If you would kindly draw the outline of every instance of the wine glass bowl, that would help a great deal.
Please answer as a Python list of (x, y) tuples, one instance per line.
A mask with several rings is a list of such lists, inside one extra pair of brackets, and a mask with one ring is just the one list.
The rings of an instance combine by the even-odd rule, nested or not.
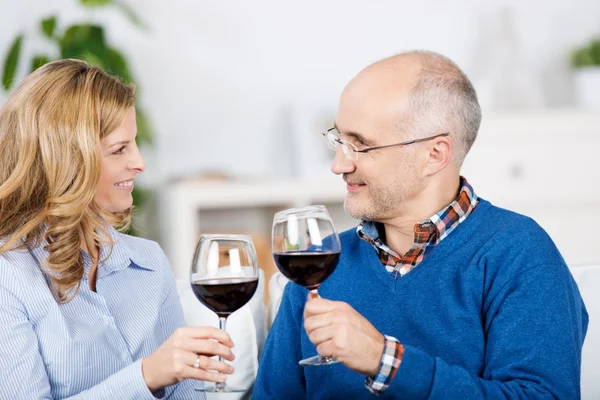
[[(272, 239), (272, 249), (274, 260), (280, 272), (291, 281), (308, 289), (312, 297), (318, 297), (318, 288), (335, 270), (339, 261), (341, 249), (341, 244), (332, 220), (325, 207), (321, 205), (309, 206), (284, 210), (275, 214), (273, 222)], [(300, 361), (299, 364), (303, 366), (315, 366), (336, 363), (336, 359), (319, 356), (315, 356)]]
[[(198, 241), (190, 272), (190, 281), (193, 292), (199, 301), (218, 315), (221, 330), (226, 330), (226, 321), (227, 317), (245, 305), (252, 298), (258, 286), (259, 269), (255, 248), (251, 238), (245, 235), (201, 235)], [(218, 381), (214, 387), (205, 387), (196, 390), (208, 392), (241, 392), (246, 390), (228, 386)]]

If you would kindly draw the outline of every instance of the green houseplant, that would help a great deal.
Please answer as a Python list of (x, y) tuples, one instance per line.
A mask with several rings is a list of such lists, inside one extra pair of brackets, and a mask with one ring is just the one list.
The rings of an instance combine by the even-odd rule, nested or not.
[(571, 66), (576, 69), (583, 68), (596, 67), (600, 67), (600, 38), (596, 38), (591, 40), (585, 45), (581, 47), (574, 49), (571, 54)]
[[(126, 83), (135, 83), (126, 58), (118, 49), (113, 47), (106, 41), (104, 28), (100, 25), (88, 22), (67, 26), (61, 29), (58, 25), (58, 20), (56, 16), (50, 16), (40, 21), (39, 27), (45, 39), (57, 47), (56, 59), (73, 58), (84, 60), (90, 64), (98, 66), (110, 73), (118, 76)], [(12, 43), (5, 57), (2, 74), (2, 86), (5, 91), (9, 91), (14, 86), (22, 50), (24, 34), (20, 32)], [(105, 7), (118, 7), (136, 27), (143, 28), (141, 21), (127, 5), (116, 0), (79, 0), (81, 5), (88, 8)], [(150, 145), (152, 141), (152, 135), (149, 122), (142, 108), (136, 104), (136, 109), (138, 133), (138, 144), (143, 145)], [(53, 60), (49, 54), (37, 54), (30, 60), (29, 67), (30, 72)], [(138, 207), (142, 205), (147, 196), (146, 192), (136, 186), (133, 192), (134, 204)], [(136, 234), (135, 228), (131, 228), (130, 233)]]
[(571, 51), (571, 65), (574, 70), (574, 86), (577, 103), (581, 108), (600, 109), (600, 38), (595, 38), (590, 40), (584, 45)]

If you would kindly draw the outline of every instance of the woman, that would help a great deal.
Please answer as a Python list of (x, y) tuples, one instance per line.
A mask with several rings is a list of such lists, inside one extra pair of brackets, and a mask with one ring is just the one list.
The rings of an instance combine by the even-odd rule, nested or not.
[(231, 361), (233, 344), (227, 333), (208, 327), (182, 328), (184, 321), (172, 273), (165, 255), (156, 243), (119, 233), (115, 228), (127, 228), (130, 224), (134, 177), (146, 168), (136, 144), (135, 90), (97, 68), (77, 60), (60, 60), (43, 66), (26, 78), (10, 97), (0, 112), (0, 300), (0, 398), (22, 399), (39, 398), (105, 398), (110, 399), (203, 398), (194, 388), (203, 385), (198, 380), (223, 381), (233, 368), (210, 357), (218, 354)]

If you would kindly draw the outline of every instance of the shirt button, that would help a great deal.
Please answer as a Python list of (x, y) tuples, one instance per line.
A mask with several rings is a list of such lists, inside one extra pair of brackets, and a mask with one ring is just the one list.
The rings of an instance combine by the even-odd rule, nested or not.
[(104, 319), (105, 324), (110, 325), (112, 321), (112, 318), (108, 316), (103, 316), (103, 321)]
[(127, 352), (123, 352), (121, 355), (123, 360), (126, 361), (130, 360), (129, 359), (129, 354)]
[(407, 272), (406, 268), (402, 267), (399, 271), (402, 276), (404, 276)]

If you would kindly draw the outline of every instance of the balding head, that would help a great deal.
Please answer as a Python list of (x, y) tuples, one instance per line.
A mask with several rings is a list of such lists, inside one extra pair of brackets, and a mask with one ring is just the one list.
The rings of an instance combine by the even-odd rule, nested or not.
[(422, 51), (412, 51), (393, 56), (372, 64), (359, 73), (347, 86), (342, 97), (346, 97), (347, 101), (356, 101), (361, 98), (362, 107), (367, 109), (377, 107), (380, 114), (384, 113), (395, 119), (394, 128), (408, 135), (407, 139), (430, 136), (439, 133), (449, 132), (454, 142), (454, 162), (459, 168), (476, 138), (481, 119), (481, 112), (475, 91), (470, 81), (457, 65), (449, 59), (437, 53)]

